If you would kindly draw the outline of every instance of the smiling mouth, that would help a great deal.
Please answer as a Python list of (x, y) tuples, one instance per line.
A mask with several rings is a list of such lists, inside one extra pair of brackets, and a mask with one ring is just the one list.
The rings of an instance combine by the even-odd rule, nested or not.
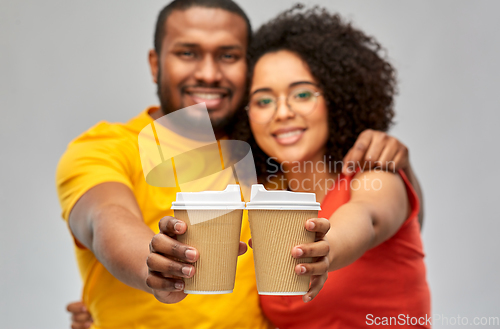
[(299, 141), (306, 130), (307, 129), (295, 129), (293, 130), (281, 132), (271, 134), (279, 144), (284, 145), (289, 145), (294, 144)]
[(225, 96), (223, 94), (219, 93), (187, 93), (193, 97), (201, 99), (212, 100), (221, 99)]
[(227, 91), (218, 89), (219, 90), (213, 90), (207, 89), (203, 90), (197, 89), (199, 90), (194, 89), (190, 89), (184, 90), (184, 94), (188, 96), (192, 100), (193, 104), (204, 103), (208, 110), (217, 110), (222, 105), (223, 101), (229, 94)]

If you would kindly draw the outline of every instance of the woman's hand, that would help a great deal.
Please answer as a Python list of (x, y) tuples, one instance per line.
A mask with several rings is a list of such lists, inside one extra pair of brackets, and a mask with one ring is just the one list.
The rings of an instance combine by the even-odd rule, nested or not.
[(313, 257), (313, 263), (300, 264), (296, 266), (295, 271), (297, 275), (311, 275), (309, 291), (303, 296), (303, 302), (309, 302), (317, 295), (322, 288), (328, 277), (330, 245), (325, 237), (330, 228), (330, 222), (324, 218), (313, 218), (306, 221), (305, 227), (308, 231), (317, 233), (316, 234), (315, 242), (296, 246), (292, 250), (292, 256), (295, 258)]

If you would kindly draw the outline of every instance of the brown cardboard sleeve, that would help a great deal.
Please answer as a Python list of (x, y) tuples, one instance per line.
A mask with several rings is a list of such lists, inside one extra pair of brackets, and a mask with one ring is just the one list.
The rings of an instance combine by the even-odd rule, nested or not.
[(310, 276), (300, 276), (295, 273), (295, 265), (312, 262), (312, 258), (304, 258), (296, 259), (292, 257), (291, 250), (296, 245), (314, 242), (315, 238), (315, 233), (305, 230), (305, 222), (311, 218), (317, 218), (318, 210), (253, 210), (249, 209), (248, 213), (251, 231), (255, 266), (258, 294), (283, 295), (303, 295), (308, 291), (309, 287)]
[[(230, 293), (234, 288), (237, 261), (239, 246), (242, 216), (244, 210), (238, 209), (227, 212), (229, 210), (174, 210), (175, 217), (183, 221), (187, 224), (187, 229), (186, 233), (177, 237), (180, 242), (193, 247), (198, 250), (200, 257), (194, 264), (195, 269), (195, 273), (193, 277), (184, 279), (185, 283), (185, 291), (189, 293), (209, 294), (224, 293)], [(192, 222), (197, 224), (192, 225)]]

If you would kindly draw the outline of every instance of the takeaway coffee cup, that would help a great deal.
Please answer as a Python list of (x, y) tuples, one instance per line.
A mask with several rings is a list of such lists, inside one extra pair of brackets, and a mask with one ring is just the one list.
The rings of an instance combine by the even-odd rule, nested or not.
[(176, 201), (171, 204), (175, 217), (187, 223), (187, 230), (185, 234), (178, 236), (178, 240), (197, 249), (200, 255), (198, 261), (194, 262), (195, 272), (192, 278), (186, 278), (184, 292), (190, 294), (220, 294), (231, 293), (234, 288), (235, 277), (239, 246), (242, 216), (244, 204), (241, 200), (241, 194), (239, 185), (228, 185), (224, 191), (186, 192), (177, 192)]
[(267, 191), (262, 184), (252, 185), (250, 202), (246, 204), (250, 224), (258, 293), (262, 295), (304, 295), (309, 289), (310, 276), (298, 276), (294, 270), (297, 264), (312, 262), (312, 258), (304, 258), (296, 259), (292, 257), (291, 250), (296, 245), (314, 242), (315, 233), (305, 230), (305, 223), (309, 218), (318, 218), (318, 212), (321, 208), (313, 193), (298, 193), (287, 191)]

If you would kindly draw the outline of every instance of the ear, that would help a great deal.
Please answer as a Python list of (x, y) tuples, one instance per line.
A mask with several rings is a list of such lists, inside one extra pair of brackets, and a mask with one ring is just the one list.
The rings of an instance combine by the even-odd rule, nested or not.
[(152, 48), (149, 52), (149, 61), (150, 69), (152, 76), (153, 80), (156, 84), (158, 83), (157, 79), (159, 60), (157, 52), (153, 49)]

